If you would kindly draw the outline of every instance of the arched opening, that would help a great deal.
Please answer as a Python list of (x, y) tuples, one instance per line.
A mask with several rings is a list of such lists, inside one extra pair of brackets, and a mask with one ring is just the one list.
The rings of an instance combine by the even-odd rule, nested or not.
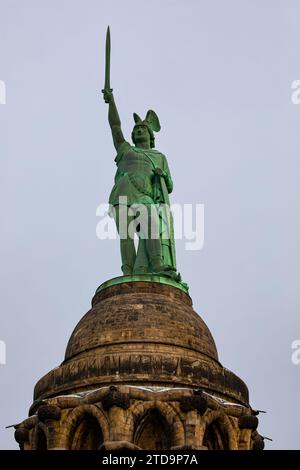
[(203, 446), (206, 446), (210, 450), (229, 450), (229, 444), (228, 435), (222, 424), (217, 419), (207, 426), (203, 439)]
[(142, 417), (137, 426), (134, 436), (134, 443), (140, 448), (144, 450), (166, 450), (171, 448), (171, 440), (172, 442), (171, 430), (165, 418), (161, 414), (158, 410), (154, 409), (149, 411)]
[(44, 431), (39, 427), (38, 426), (36, 433), (36, 450), (41, 451), (46, 451), (47, 449), (47, 439)]
[(74, 430), (71, 443), (71, 450), (96, 450), (102, 445), (103, 441), (103, 436), (101, 428), (97, 419), (93, 416), (87, 413), (83, 413)]

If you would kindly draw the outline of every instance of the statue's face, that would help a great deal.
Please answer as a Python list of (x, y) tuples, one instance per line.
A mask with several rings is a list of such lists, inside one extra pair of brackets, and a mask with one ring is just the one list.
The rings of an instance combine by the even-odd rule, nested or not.
[(150, 136), (149, 131), (146, 125), (141, 124), (134, 127), (133, 132), (133, 140), (135, 144), (142, 143), (149, 143), (150, 146)]

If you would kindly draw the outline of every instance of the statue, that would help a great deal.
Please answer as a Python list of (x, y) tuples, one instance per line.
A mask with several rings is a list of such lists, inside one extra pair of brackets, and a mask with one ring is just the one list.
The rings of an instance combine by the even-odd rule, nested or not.
[[(121, 127), (121, 123), (110, 84), (110, 32), (108, 27), (106, 39), (106, 65), (104, 90), (102, 90), (105, 102), (109, 104), (108, 118), (112, 133), (113, 140), (117, 153), (115, 160), (117, 167), (115, 182), (109, 198), (110, 212), (115, 220), (120, 239), (123, 276), (129, 276), (149, 273), (172, 278), (178, 281), (182, 280), (176, 270), (174, 235), (172, 214), (170, 210), (169, 194), (173, 189), (173, 184), (166, 157), (160, 152), (154, 149), (155, 138), (154, 133), (160, 131), (160, 124), (157, 114), (152, 110), (148, 111), (144, 120), (134, 113), (134, 124), (132, 135), (133, 146), (125, 140)], [(129, 228), (133, 226), (139, 240), (137, 253), (135, 247), (133, 233), (129, 233)], [(134, 226), (134, 221), (138, 222)]]

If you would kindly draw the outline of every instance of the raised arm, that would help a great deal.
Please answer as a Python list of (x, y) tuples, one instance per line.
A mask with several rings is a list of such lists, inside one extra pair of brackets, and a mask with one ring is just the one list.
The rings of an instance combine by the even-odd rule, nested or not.
[(118, 152), (120, 145), (124, 143), (125, 141), (121, 127), (121, 123), (117, 108), (115, 103), (114, 98), (112, 91), (103, 89), (103, 93), (104, 97), (104, 101), (109, 104), (108, 116), (108, 120), (111, 128), (114, 145)]

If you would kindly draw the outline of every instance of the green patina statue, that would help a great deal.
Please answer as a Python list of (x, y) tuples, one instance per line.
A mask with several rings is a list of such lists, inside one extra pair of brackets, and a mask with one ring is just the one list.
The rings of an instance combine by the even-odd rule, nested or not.
[[(158, 117), (154, 111), (149, 110), (144, 121), (134, 112), (134, 120), (135, 124), (132, 133), (133, 146), (125, 140), (121, 127), (121, 123), (110, 84), (110, 33), (108, 28), (106, 40), (106, 67), (105, 84), (103, 92), (105, 102), (109, 104), (108, 118), (112, 133), (113, 140), (117, 153), (115, 160), (117, 167), (114, 186), (109, 197), (110, 211), (115, 220), (120, 237), (122, 264), (123, 275), (129, 276), (149, 273), (172, 278), (180, 282), (180, 276), (176, 270), (173, 218), (170, 209), (169, 194), (174, 189), (166, 157), (154, 148), (155, 138), (153, 134), (161, 129)], [(138, 235), (138, 248), (136, 253), (133, 233), (129, 233), (129, 228)]]

